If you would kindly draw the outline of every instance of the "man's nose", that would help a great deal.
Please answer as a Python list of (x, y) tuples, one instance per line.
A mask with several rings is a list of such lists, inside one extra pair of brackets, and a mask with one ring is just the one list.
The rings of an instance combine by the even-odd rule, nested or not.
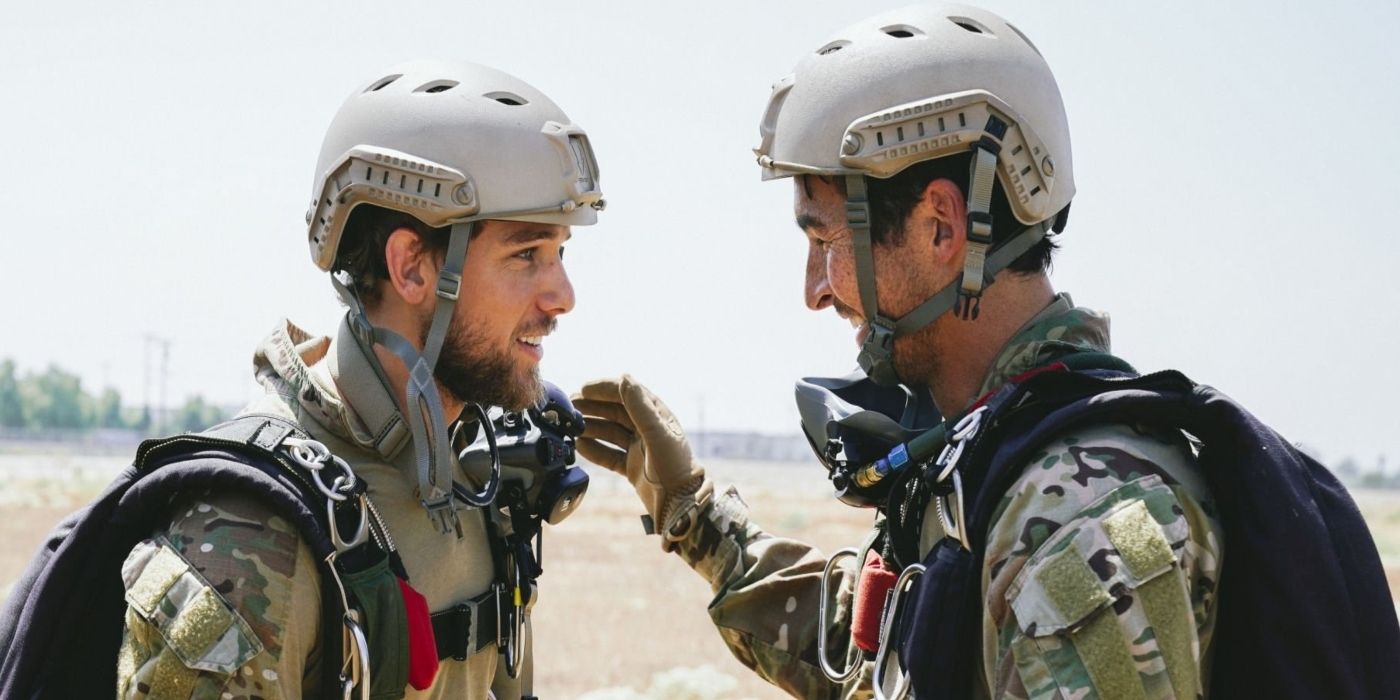
[(815, 311), (829, 307), (833, 304), (834, 298), (827, 272), (826, 257), (821, 249), (814, 243), (809, 245), (809, 252), (806, 265), (804, 291), (805, 301), (808, 308)]
[(555, 316), (567, 313), (575, 307), (575, 293), (562, 261), (554, 265), (554, 270), (550, 275), (540, 299), (540, 308), (551, 316)]

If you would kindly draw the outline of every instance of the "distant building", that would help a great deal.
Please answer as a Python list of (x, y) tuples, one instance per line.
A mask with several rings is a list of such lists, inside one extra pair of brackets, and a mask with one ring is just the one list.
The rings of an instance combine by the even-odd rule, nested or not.
[(805, 437), (799, 434), (768, 434), (752, 432), (706, 431), (691, 433), (691, 446), (698, 458), (739, 459), (745, 460), (786, 462), (809, 461), (813, 459), (813, 453)]

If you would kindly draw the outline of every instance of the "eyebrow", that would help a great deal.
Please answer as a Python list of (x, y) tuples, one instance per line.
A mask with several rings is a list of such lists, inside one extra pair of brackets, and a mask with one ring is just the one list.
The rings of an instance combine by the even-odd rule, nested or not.
[[(560, 237), (555, 230), (548, 229), (528, 229), (509, 234), (505, 241), (507, 245), (517, 245), (529, 243), (541, 240), (552, 240)], [(567, 241), (572, 237), (571, 232), (567, 232), (562, 235), (562, 240)]]

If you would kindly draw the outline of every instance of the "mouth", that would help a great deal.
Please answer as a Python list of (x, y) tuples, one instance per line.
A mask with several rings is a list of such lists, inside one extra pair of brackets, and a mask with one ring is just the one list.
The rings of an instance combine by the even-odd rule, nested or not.
[(862, 318), (855, 316), (842, 314), (841, 317), (851, 324), (852, 328), (856, 331), (855, 340), (858, 347), (863, 345), (870, 332), (869, 326)]
[(544, 335), (533, 335), (531, 336), (520, 336), (515, 339), (515, 348), (538, 363), (543, 357), (542, 343)]

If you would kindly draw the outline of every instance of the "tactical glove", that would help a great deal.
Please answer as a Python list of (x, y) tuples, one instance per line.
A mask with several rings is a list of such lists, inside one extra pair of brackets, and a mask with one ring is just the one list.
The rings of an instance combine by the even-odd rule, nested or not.
[(677, 419), (661, 400), (627, 374), (617, 379), (598, 380), (585, 384), (573, 400), (574, 407), (585, 416), (586, 429), (576, 443), (577, 450), (588, 460), (626, 477), (634, 487), (647, 512), (648, 532), (659, 532), (663, 537), (662, 547), (666, 549), (690, 530), (713, 489), (706, 483), (703, 467), (695, 463), (683, 431)]

